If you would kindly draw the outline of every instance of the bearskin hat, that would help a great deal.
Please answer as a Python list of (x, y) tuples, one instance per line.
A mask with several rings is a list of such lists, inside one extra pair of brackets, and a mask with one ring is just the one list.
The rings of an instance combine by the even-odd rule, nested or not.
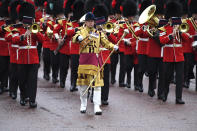
[(178, 4), (178, 1), (174, 0), (172, 0), (168, 1), (168, 3), (166, 5), (166, 7), (165, 18), (168, 19), (172, 17), (181, 17), (182, 13), (182, 6), (179, 2)]
[(156, 5), (156, 10), (155, 14), (164, 14), (165, 12), (165, 5), (166, 1), (165, 3), (166, 0), (154, 0), (153, 4)]
[(78, 20), (85, 14), (84, 11), (84, 1), (82, 0), (77, 0), (74, 2), (73, 9), (73, 15), (72, 20)]
[(34, 0), (35, 6), (39, 7), (40, 6), (44, 6), (44, 2), (47, 0)]
[(73, 11), (75, 0), (64, 0), (64, 15), (67, 17), (69, 13), (72, 13)]
[(8, 7), (10, 2), (10, 0), (1, 0), (0, 3), (1, 3), (0, 8), (0, 17), (9, 17)]
[(141, 15), (141, 14), (146, 8), (152, 4), (151, 0), (143, 0), (141, 4), (141, 6), (139, 10), (139, 15)]
[(182, 15), (188, 14), (188, 8), (187, 1), (185, 0), (179, 0), (182, 6)]
[(48, 0), (44, 3), (46, 7), (46, 13), (50, 15), (51, 15), (55, 14), (53, 13), (54, 9), (54, 0)]
[(97, 5), (101, 3), (101, 1), (99, 0), (86, 0), (84, 9), (85, 13), (90, 12), (92, 12), (96, 4)]
[(56, 16), (60, 14), (64, 13), (63, 10), (63, 5), (64, 1), (62, 0), (55, 0), (54, 3), (54, 9), (53, 10), (54, 16)]
[(10, 18), (13, 22), (17, 20), (18, 18), (18, 10), (17, 10), (23, 2), (22, 0), (12, 0), (9, 5), (8, 9)]
[(189, 8), (189, 10), (191, 14), (197, 14), (197, 9), (196, 4), (197, 6), (197, 0), (190, 0), (189, 4), (188, 2)]
[(106, 21), (108, 18), (108, 12), (107, 7), (103, 4), (99, 4), (97, 5), (96, 5), (93, 11), (93, 13), (95, 16), (96, 17), (103, 17), (104, 15)]
[(117, 14), (121, 14), (122, 13), (120, 7), (124, 1), (125, 0), (113, 0), (112, 3), (112, 7), (115, 13)]
[(135, 16), (137, 12), (137, 6), (135, 1), (133, 0), (125, 0), (122, 5), (123, 9), (123, 12), (122, 13), (124, 17)]
[(19, 5), (21, 6), (16, 8), (19, 8), (19, 13), (18, 11), (19, 19), (21, 22), (23, 20), (23, 16), (26, 16), (35, 18), (35, 10), (34, 5), (30, 4), (32, 3), (27, 2), (23, 2), (23, 3)]
[(113, 9), (112, 8), (112, 3), (111, 5), (112, 1), (113, 0), (104, 0), (104, 4), (105, 4), (108, 10), (109, 15), (113, 15), (114, 13)]

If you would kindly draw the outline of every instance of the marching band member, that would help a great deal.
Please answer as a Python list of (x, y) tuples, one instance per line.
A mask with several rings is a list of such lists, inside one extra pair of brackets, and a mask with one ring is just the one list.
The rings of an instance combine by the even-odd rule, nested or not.
[[(195, 5), (197, 4), (197, 1), (195, 0), (190, 0), (189, 2), (188, 0), (189, 10), (192, 16), (193, 21), (192, 22), (190, 18), (190, 21), (188, 21), (190, 29), (189, 30), (191, 36), (192, 34), (193, 38), (193, 42), (192, 44), (194, 49), (193, 53), (194, 51), (194, 55), (195, 65), (197, 64), (197, 53), (196, 49), (195, 44), (197, 40), (197, 9)], [(196, 92), (197, 90), (197, 77), (195, 78), (196, 84)], [(197, 70), (197, 66), (196, 65), (196, 70)], [(196, 72), (196, 77), (197, 75), (197, 71)]]
[[(40, 32), (36, 33), (31, 32), (29, 28), (30, 25), (24, 23), (22, 26), (16, 28), (19, 32), (19, 35), (13, 36), (12, 39), (13, 44), (15, 44), (19, 45), (17, 52), (18, 66), (20, 74), (19, 77), (19, 84), (21, 91), (21, 95), (20, 104), (25, 107), (26, 103), (25, 98), (28, 97), (29, 99), (29, 104), (30, 108), (34, 108), (37, 107), (36, 99), (37, 85), (38, 67), (39, 61), (36, 41), (42, 41), (42, 36)], [(35, 10), (33, 5), (27, 2), (23, 2), (18, 9), (19, 16), (19, 20), (24, 22), (25, 18), (35, 18)], [(27, 20), (30, 24), (32, 21), (28, 19)]]
[(100, 56), (99, 55), (99, 48), (101, 43), (105, 48), (109, 49), (113, 49), (117, 50), (119, 46), (114, 45), (107, 40), (105, 36), (102, 32), (100, 32), (94, 28), (95, 22), (94, 23), (95, 18), (93, 14), (90, 12), (86, 14), (85, 19), (85, 26), (81, 30), (77, 31), (76, 35), (72, 38), (74, 43), (79, 42), (80, 46), (80, 50), (81, 50), (79, 62), (78, 73), (77, 85), (79, 86), (81, 103), (80, 111), (81, 113), (85, 113), (86, 112), (87, 104), (87, 92), (84, 91), (86, 91), (88, 86), (94, 77), (96, 77), (96, 78), (92, 85), (90, 85), (94, 87), (94, 94), (93, 98), (94, 106), (94, 112), (97, 116), (102, 114), (102, 110), (100, 109), (101, 101), (101, 86), (103, 86), (103, 79), (101, 73), (102, 72), (98, 72), (102, 64), (102, 61)]
[[(134, 57), (136, 42), (137, 36), (135, 39), (134, 28), (134, 24), (136, 24), (136, 22), (134, 22), (134, 18), (137, 12), (137, 7), (136, 3), (131, 0), (125, 0), (122, 5), (123, 9), (122, 13), (125, 18), (125, 23), (120, 27), (118, 35), (119, 37), (123, 35), (124, 30), (128, 30), (126, 31), (130, 33), (126, 35), (122, 42), (122, 44), (125, 44), (125, 52), (124, 50), (125, 61), (127, 61), (127, 63), (125, 63), (125, 68), (127, 76), (127, 79), (126, 84), (127, 88), (131, 88), (131, 72), (134, 66)], [(132, 30), (133, 32), (133, 33), (131, 32)]]
[[(143, 76), (144, 74), (147, 70), (147, 46), (149, 42), (149, 36), (146, 30), (147, 30), (148, 25), (147, 24), (147, 23), (141, 25), (140, 26), (135, 28), (135, 33), (137, 37), (138, 35), (139, 39), (137, 42), (137, 50), (139, 66), (139, 73), (138, 71), (139, 79), (139, 86), (138, 88), (139, 92), (143, 92)], [(145, 9), (153, 3), (149, 0), (145, 0), (143, 1), (142, 1), (139, 13), (140, 15), (144, 10)]]
[(9, 66), (9, 56), (8, 43), (5, 39), (5, 36), (6, 32), (5, 27), (7, 26), (6, 24), (6, 20), (8, 20), (9, 16), (8, 12), (8, 8), (9, 0), (3, 0), (2, 2), (1, 0), (0, 11), (0, 74), (1, 72), (0, 81), (0, 93), (1, 95), (4, 91), (8, 91), (8, 82)]
[[(70, 47), (69, 43), (71, 38), (65, 38), (67, 37), (66, 34), (69, 27), (72, 27), (72, 23), (68, 22), (70, 21), (65, 19), (60, 19), (56, 25), (55, 24), (53, 34), (55, 39), (57, 40), (58, 44), (64, 42), (64, 44), (61, 49), (60, 48), (58, 55), (59, 53), (59, 57), (60, 75), (60, 86), (61, 88), (65, 88), (65, 83), (68, 71), (69, 65), (70, 51)], [(66, 15), (63, 11), (63, 6), (60, 5), (62, 5), (59, 0), (59, 12), (57, 12), (57, 10), (54, 11), (58, 13), (56, 14), (58, 18), (64, 18), (66, 16), (67, 18), (67, 13)], [(58, 46), (56, 46), (55, 50)]]
[[(147, 71), (149, 75), (149, 81), (148, 94), (151, 98), (152, 97), (156, 94), (155, 93), (154, 89), (156, 89), (156, 85), (157, 75), (159, 75), (157, 95), (158, 97), (158, 99), (162, 99), (163, 84), (163, 62), (161, 53), (161, 44), (159, 40), (158, 41), (159, 34), (157, 30), (154, 29), (157, 28), (164, 25), (162, 25), (159, 23), (160, 25), (156, 26), (152, 25), (151, 27), (150, 25), (149, 31), (154, 30), (156, 31), (153, 31), (153, 36), (149, 36), (149, 42), (147, 46), (147, 61), (148, 67)], [(156, 10), (154, 15), (159, 19), (163, 19), (164, 14), (164, 10), (165, 2), (164, 0), (155, 0), (154, 3), (156, 6)]]
[(185, 33), (179, 31), (179, 24), (178, 26), (176, 22), (178, 21), (177, 19), (173, 20), (173, 17), (177, 17), (176, 18), (181, 16), (182, 6), (178, 2), (174, 1), (169, 1), (166, 5), (166, 11), (165, 18), (170, 20), (168, 25), (164, 26), (165, 32), (160, 34), (160, 42), (165, 45), (164, 46), (163, 52), (164, 72), (165, 79), (164, 92), (163, 100), (164, 102), (168, 99), (167, 98), (169, 91), (170, 80), (174, 69), (175, 69), (176, 75), (176, 104), (185, 104), (185, 103), (182, 99), (182, 89), (184, 70), (184, 58), (183, 54), (182, 41), (188, 41), (190, 36)]

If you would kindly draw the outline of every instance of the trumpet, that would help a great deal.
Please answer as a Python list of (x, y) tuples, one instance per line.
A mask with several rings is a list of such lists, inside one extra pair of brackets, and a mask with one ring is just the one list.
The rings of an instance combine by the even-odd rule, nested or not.
[(31, 25), (30, 30), (31, 32), (35, 34), (39, 32), (40, 32), (40, 26), (36, 23), (35, 23)]
[(186, 19), (184, 19), (183, 18), (182, 23), (179, 27), (180, 32), (185, 33), (187, 33), (189, 30), (189, 25), (186, 21)]
[(111, 22), (106, 22), (106, 24), (104, 26), (104, 30), (108, 33), (112, 33), (114, 31), (115, 25)]

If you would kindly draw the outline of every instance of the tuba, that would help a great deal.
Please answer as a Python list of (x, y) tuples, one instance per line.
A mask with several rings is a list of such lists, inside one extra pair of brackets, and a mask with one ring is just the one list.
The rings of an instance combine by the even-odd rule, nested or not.
[[(147, 22), (149, 26), (150, 26), (155, 27), (159, 25), (159, 18), (158, 18), (154, 15), (156, 10), (156, 5), (151, 5), (145, 9), (140, 16), (138, 22), (140, 23), (138, 24), (143, 24)], [(151, 37), (153, 37), (153, 33), (150, 31), (149, 27), (148, 27), (147, 31)]]

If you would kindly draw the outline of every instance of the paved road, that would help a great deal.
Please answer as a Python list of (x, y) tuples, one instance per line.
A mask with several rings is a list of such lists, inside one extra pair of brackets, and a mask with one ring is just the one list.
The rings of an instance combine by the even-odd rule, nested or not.
[[(103, 114), (102, 116), (95, 116), (93, 113), (93, 105), (89, 100), (87, 112), (85, 115), (79, 112), (80, 103), (79, 96), (79, 92), (69, 93), (69, 88), (70, 82), (67, 78), (66, 89), (62, 89), (55, 85), (42, 79), (42, 69), (40, 69), (39, 73), (37, 101), (38, 105), (38, 109), (31, 109), (27, 106), (23, 107), (19, 105), (19, 97), (16, 101), (9, 98), (7, 92), (0, 96), (0, 131), (79, 131), (89, 131), (93, 130), (104, 131), (152, 131), (165, 131), (169, 130), (174, 131), (197, 131), (197, 94), (194, 88), (194, 84), (193, 80), (190, 89), (184, 89), (183, 98), (187, 104), (183, 105), (175, 105), (175, 93), (174, 84), (171, 85), (169, 97), (166, 103), (161, 102), (155, 97), (152, 98), (147, 95), (148, 78), (146, 76), (144, 82), (145, 89), (144, 93), (141, 93), (134, 91), (133, 86), (131, 89), (119, 88), (117, 84), (110, 87), (110, 91), (109, 106), (102, 106)], [(69, 79), (70, 73), (68, 77)]]

